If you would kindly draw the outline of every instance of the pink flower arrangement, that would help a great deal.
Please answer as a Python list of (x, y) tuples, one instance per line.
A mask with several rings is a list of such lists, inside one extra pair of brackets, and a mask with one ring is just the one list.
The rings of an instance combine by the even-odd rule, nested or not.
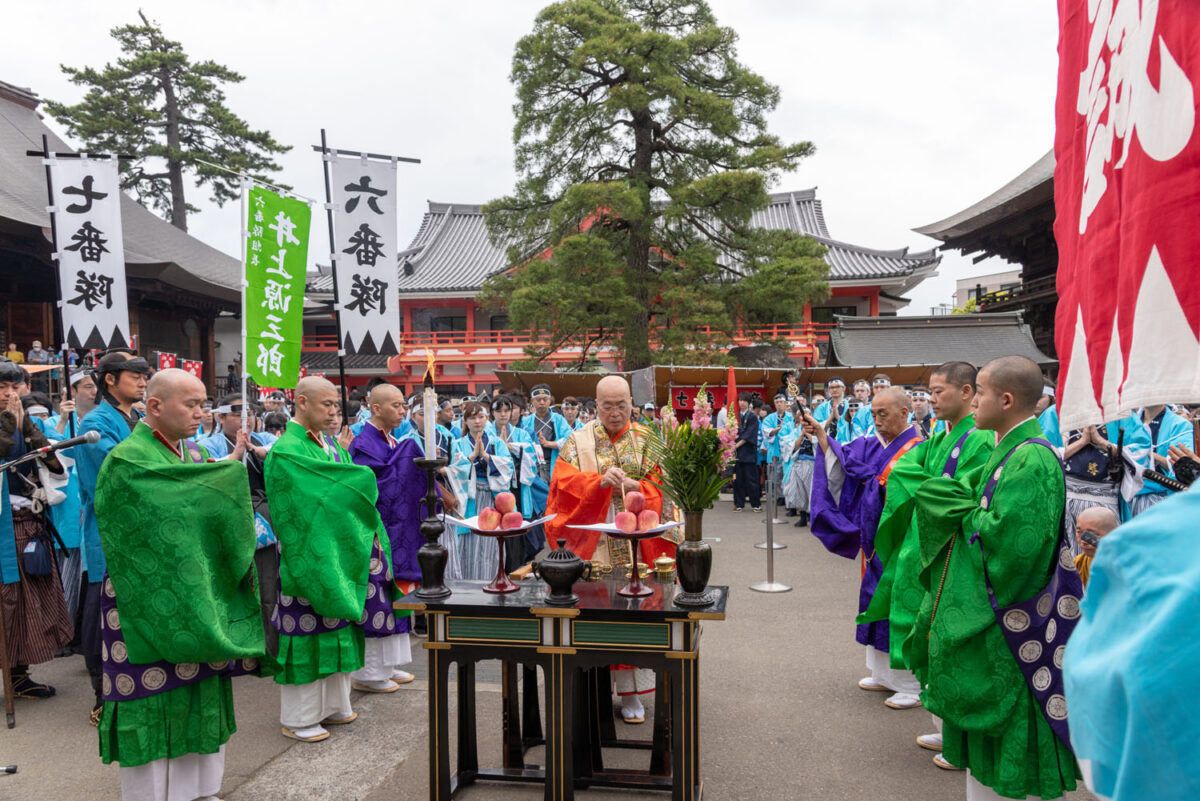
[[(697, 392), (694, 401), (694, 410), (690, 423), (695, 429), (713, 428), (712, 410), (708, 400), (707, 384), (703, 384)], [(733, 461), (736, 455), (734, 444), (736, 440), (736, 425), (730, 427), (727, 420), (727, 426), (717, 432), (722, 449), (719, 468), (723, 470)], [(736, 420), (736, 416), (732, 416), (731, 420)]]

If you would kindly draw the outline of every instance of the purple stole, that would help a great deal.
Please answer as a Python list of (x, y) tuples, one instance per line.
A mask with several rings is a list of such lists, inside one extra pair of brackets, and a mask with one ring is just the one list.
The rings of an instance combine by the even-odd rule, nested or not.
[[(886, 497), (886, 479), (894, 462), (920, 439), (916, 429), (911, 426), (885, 447), (873, 433), (845, 444), (829, 439), (830, 451), (841, 463), (845, 476), (839, 501), (835, 502), (829, 489), (823, 449), (816, 448), (811, 507), (811, 531), (831, 553), (851, 559), (863, 556), (864, 564), (860, 587), (859, 613), (866, 610), (882, 576), (884, 566), (875, 553), (874, 540)], [(888, 625), (886, 621), (857, 625), (856, 639), (860, 644), (871, 645), (881, 651), (888, 651)]]

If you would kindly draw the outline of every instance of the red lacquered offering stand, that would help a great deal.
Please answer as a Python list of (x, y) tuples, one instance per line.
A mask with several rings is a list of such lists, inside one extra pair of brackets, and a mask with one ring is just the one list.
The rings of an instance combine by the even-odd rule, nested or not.
[(520, 527), (504, 529), (483, 530), (478, 527), (478, 515), (465, 519), (460, 519), (447, 515), (444, 520), (448, 524), (466, 528), (480, 536), (494, 538), (498, 544), (498, 569), (494, 580), (482, 588), (484, 592), (497, 594), (516, 592), (521, 588), (510, 579), (505, 568), (505, 539), (520, 536), (530, 529), (554, 518), (556, 514), (530, 521), (524, 521)]

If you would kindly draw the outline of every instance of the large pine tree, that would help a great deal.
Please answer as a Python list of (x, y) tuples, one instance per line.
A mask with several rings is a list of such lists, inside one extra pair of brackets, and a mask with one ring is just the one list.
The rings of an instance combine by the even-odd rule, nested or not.
[(185, 200), (185, 169), (199, 185), (208, 187), (217, 205), (240, 197), (240, 178), (200, 162), (207, 161), (269, 182), (267, 173), (280, 169), (271, 156), (291, 150), (273, 139), (269, 132), (252, 130), (249, 125), (226, 107), (221, 84), (242, 82), (245, 77), (213, 61), (193, 63), (180, 44), (165, 37), (160, 27), (139, 12), (143, 24), (116, 27), (110, 32), (124, 55), (102, 69), (61, 67), (75, 84), (90, 87), (82, 101), (74, 106), (49, 101), (45, 107), (88, 152), (133, 155), (134, 160), (121, 162), (122, 188), (133, 192), (140, 202), (162, 212), (177, 228), (187, 231), (187, 213), (199, 210)]
[(508, 248), (512, 270), (487, 282), (481, 299), (506, 308), (513, 328), (547, 331), (548, 341), (528, 355), (538, 362), (562, 346), (582, 346), (581, 364), (597, 347), (616, 347), (629, 370), (657, 361), (717, 363), (738, 327), (799, 321), (806, 301), (826, 295), (824, 249), (813, 240), (784, 231), (752, 228), (751, 213), (769, 204), (768, 187), (815, 150), (810, 142), (784, 143), (767, 131), (766, 116), (779, 103), (778, 89), (737, 61), (735, 32), (718, 25), (706, 2), (685, 0), (563, 0), (540, 11), (532, 32), (517, 43), (511, 78), (517, 89), (514, 136), (518, 182), (512, 195), (491, 202), (484, 208), (492, 241)]

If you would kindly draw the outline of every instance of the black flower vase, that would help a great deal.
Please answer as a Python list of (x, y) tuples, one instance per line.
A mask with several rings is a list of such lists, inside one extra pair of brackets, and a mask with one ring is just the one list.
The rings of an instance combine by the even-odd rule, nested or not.
[(676, 552), (676, 568), (678, 580), (682, 592), (676, 594), (673, 601), (677, 606), (700, 607), (711, 605), (715, 599), (707, 587), (712, 565), (712, 552), (710, 544), (702, 539), (702, 511), (683, 511), (685, 541), (678, 545)]

